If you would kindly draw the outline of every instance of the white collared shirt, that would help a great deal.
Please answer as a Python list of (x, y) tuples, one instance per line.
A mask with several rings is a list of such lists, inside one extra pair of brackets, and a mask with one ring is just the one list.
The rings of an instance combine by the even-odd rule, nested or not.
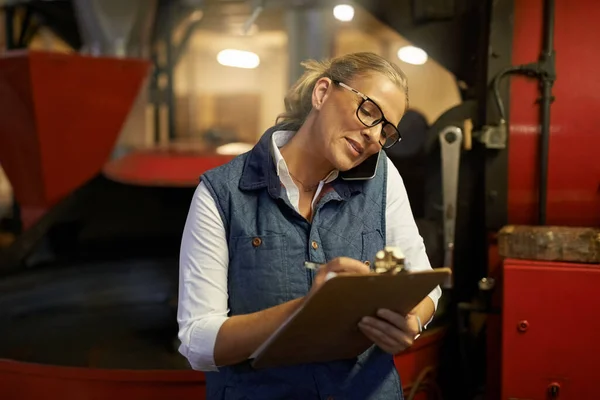
[[(290, 174), (286, 163), (279, 149), (287, 143), (295, 133), (294, 131), (276, 131), (272, 137), (272, 147), (274, 160), (278, 177), (286, 189), (288, 199), (296, 211), (299, 211), (299, 199), (300, 193), (298, 188)], [(338, 177), (339, 173), (337, 170), (332, 170), (327, 177), (320, 181), (311, 204), (311, 207), (314, 211), (314, 207), (325, 184), (332, 182)]]
[[(204, 371), (217, 371), (214, 359), (214, 348), (218, 332), (221, 326), (229, 317), (227, 285), (229, 256), (225, 229), (215, 201), (202, 181), (198, 186), (193, 197), (183, 233), (180, 256), (179, 297), (177, 318), (179, 325), (180, 353), (186, 357), (193, 369)], [(431, 269), (422, 238), (419, 233), (413, 217), (405, 187), (398, 171), (388, 158), (387, 194), (386, 203), (386, 246), (398, 246), (405, 254), (405, 268), (412, 271)], [(279, 149), (293, 136), (294, 132), (278, 131), (272, 135), (273, 154), (277, 173), (286, 190), (291, 205), (298, 211), (299, 207), (299, 190), (290, 175), (285, 161)], [(332, 171), (319, 185), (313, 199), (313, 207), (324, 185), (336, 179), (339, 171)], [(438, 287), (429, 294), (436, 308), (442, 291)]]

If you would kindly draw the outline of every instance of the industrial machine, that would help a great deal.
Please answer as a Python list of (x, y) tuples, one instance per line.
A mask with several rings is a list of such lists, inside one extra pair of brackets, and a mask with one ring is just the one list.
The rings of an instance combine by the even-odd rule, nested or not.
[[(594, 74), (600, 61), (594, 51), (600, 9), (590, 0), (569, 3), (546, 0), (359, 1), (365, 9), (424, 49), (458, 77), (464, 100), (424, 130), (423, 141), (409, 153), (388, 154), (405, 178), (415, 215), (434, 267), (447, 266), (455, 270), (434, 323), (409, 351), (395, 357), (409, 399), (596, 399), (593, 362), (600, 354), (595, 338), (595, 288), (600, 281), (600, 177), (598, 115), (600, 85)], [(192, 371), (176, 349), (177, 258), (181, 231), (197, 179), (203, 171), (231, 160), (231, 156), (217, 154), (214, 147), (191, 150), (165, 145), (114, 157), (116, 138), (128, 125), (148, 79), (157, 127), (165, 108), (168, 131), (174, 130), (173, 70), (195, 23), (189, 25), (176, 46), (171, 36), (181, 16), (220, 5), (212, 1), (130, 1), (125, 8), (120, 1), (65, 1), (3, 1), (8, 52), (0, 53), (0, 162), (14, 189), (16, 204), (13, 220), (5, 224), (15, 236), (14, 244), (0, 251), (0, 397), (8, 399), (53, 398), (175, 399), (204, 398), (203, 373)], [(37, 27), (32, 21), (51, 27), (75, 52), (68, 54), (27, 51), (27, 42)], [(250, 1), (249, 23), (281, 4)], [(317, 0), (302, 2), (296, 23), (308, 15), (306, 9), (322, 6)]]

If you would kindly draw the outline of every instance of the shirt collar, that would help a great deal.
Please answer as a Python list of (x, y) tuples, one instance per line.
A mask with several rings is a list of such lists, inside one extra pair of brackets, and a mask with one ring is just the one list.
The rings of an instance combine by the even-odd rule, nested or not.
[[(277, 146), (273, 146), (273, 133), (282, 130), (281, 127), (276, 126), (267, 130), (261, 137), (258, 142), (247, 155), (244, 164), (239, 182), (239, 188), (244, 191), (266, 188), (269, 194), (272, 198), (279, 198), (281, 194), (281, 182), (277, 172), (275, 158), (275, 154), (278, 150)], [(335, 190), (341, 197), (344, 200), (348, 199), (353, 193), (362, 192), (363, 181), (347, 181), (333, 178), (335, 175), (330, 175), (327, 179), (333, 180), (332, 184)]]
[[(273, 133), (271, 143), (271, 147), (273, 156), (273, 160), (276, 168), (277, 176), (281, 176), (283, 174), (289, 175), (289, 170), (285, 161), (279, 149), (285, 145), (294, 136), (295, 132), (293, 131), (278, 130)], [(323, 181), (325, 183), (329, 183), (335, 180), (339, 175), (339, 171), (334, 169), (327, 176)]]

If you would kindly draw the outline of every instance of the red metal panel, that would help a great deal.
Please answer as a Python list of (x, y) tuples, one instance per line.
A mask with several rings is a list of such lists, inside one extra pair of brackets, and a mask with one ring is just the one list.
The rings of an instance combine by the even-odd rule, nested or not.
[(49, 207), (99, 172), (108, 158), (124, 122), (149, 71), (149, 62), (141, 60), (90, 57), (72, 54), (37, 52), (19, 52), (4, 54), (0, 59), (0, 109), (2, 113), (0, 120), (0, 161), (14, 189), (15, 195), (22, 206)]
[[(143, 371), (125, 370), (107, 370), (88, 368), (61, 367), (20, 362), (0, 359), (0, 398), (8, 400), (58, 400), (102, 400), (106, 399), (117, 400), (134, 400), (138, 399), (151, 400), (187, 400), (191, 399), (202, 400), (206, 398), (204, 374), (196, 371), (158, 370)], [(402, 378), (407, 395), (419, 375), (425, 368), (437, 366), (438, 355), (444, 336), (444, 329), (436, 329), (427, 332), (415, 344), (412, 348), (395, 357), (395, 364)], [(414, 400), (426, 400), (426, 392), (420, 391)], [(427, 388), (431, 392), (431, 387), (426, 380)]]
[(14, 53), (10, 52), (0, 56), (0, 164), (7, 175), (18, 199), (44, 199), (44, 190), (43, 185), (37, 183), (43, 182), (42, 173), (39, 163), (41, 157), (36, 129), (35, 116), (32, 92), (32, 83), (30, 79), (30, 64), (25, 52)]
[[(394, 357), (394, 361), (401, 378), (406, 398), (415, 385), (420, 385), (414, 400), (424, 400), (436, 397), (431, 393), (436, 393), (429, 382), (436, 380), (437, 374), (436, 369), (439, 363), (439, 356), (445, 333), (445, 328), (437, 328), (430, 331), (426, 331), (414, 344), (411, 348)], [(422, 381), (417, 382), (421, 373), (425, 374)]]
[[(600, 63), (600, 53), (596, 50), (600, 33), (600, 9), (596, 0), (556, 1), (555, 38), (557, 79), (553, 90), (556, 100), (551, 107), (551, 119), (548, 182), (547, 224), (574, 226), (600, 226), (600, 162), (598, 158), (600, 117), (600, 81), (597, 70)], [(516, 76), (512, 78), (510, 103), (509, 186), (509, 222), (515, 224), (537, 224), (537, 199), (539, 119), (539, 93), (537, 81)], [(537, 61), (542, 45), (542, 0), (519, 0), (515, 5), (513, 49), (513, 65)]]
[(193, 371), (153, 371), (107, 370), (84, 368), (60, 367), (17, 362), (8, 360), (0, 360), (0, 397), (4, 400), (36, 400), (40, 399), (49, 400), (107, 400), (132, 400), (136, 399), (153, 400), (187, 400), (191, 399), (200, 400), (206, 399), (204, 373)]
[(600, 358), (600, 342), (598, 338), (600, 322), (596, 317), (600, 308), (600, 299), (596, 295), (600, 282), (600, 265), (523, 261), (509, 259), (504, 261), (502, 349), (502, 399), (548, 400), (548, 386), (555, 382), (560, 385), (559, 399), (598, 399), (598, 372), (597, 363)]
[(137, 151), (130, 153), (119, 159), (111, 161), (104, 166), (104, 174), (109, 178), (116, 181), (129, 184), (153, 186), (194, 187), (198, 185), (200, 175), (208, 170), (229, 162), (235, 156), (230, 156), (206, 153), (196, 154), (189, 152), (162, 150), (153, 150)]

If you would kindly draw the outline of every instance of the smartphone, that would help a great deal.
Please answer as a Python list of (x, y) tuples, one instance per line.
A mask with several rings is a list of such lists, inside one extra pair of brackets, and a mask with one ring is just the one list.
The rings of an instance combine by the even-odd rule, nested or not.
[(342, 172), (340, 175), (343, 180), (368, 180), (374, 178), (376, 174), (380, 156), (382, 149), (378, 153), (368, 158), (363, 162), (357, 166), (347, 171)]

